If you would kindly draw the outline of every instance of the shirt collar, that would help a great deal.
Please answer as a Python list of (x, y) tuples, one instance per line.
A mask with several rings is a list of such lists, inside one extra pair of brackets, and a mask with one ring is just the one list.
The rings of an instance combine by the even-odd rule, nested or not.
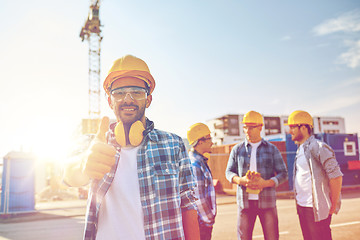
[(303, 144), (304, 149), (308, 147), (309, 146), (311, 141), (315, 138), (314, 135), (311, 135)]
[(209, 159), (205, 157), (194, 149), (191, 150), (195, 155), (199, 155), (197, 156), (201, 157), (201, 159), (205, 162), (209, 161), (207, 160)]
[[(265, 145), (268, 143), (262, 138), (260, 142), (261, 142), (259, 146), (263, 144)], [(250, 146), (250, 141), (249, 143), (248, 139), (245, 139), (245, 144), (246, 146)]]

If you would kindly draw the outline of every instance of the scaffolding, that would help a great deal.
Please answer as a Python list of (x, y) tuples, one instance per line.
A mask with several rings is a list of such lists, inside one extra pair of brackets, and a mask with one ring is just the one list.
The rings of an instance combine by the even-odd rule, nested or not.
[(87, 20), (82, 28), (80, 33), (80, 37), (82, 41), (87, 40), (89, 45), (89, 87), (88, 91), (89, 97), (89, 104), (88, 119), (83, 119), (82, 128), (83, 134), (96, 133), (100, 117), (100, 61), (101, 43), (102, 39), (100, 26), (101, 27), (99, 15), (100, 1), (98, 0), (91, 0), (90, 7)]

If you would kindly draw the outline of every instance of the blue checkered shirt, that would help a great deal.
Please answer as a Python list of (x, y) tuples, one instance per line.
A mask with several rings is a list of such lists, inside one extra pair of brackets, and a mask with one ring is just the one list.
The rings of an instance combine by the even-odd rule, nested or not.
[[(258, 147), (256, 155), (257, 169), (263, 179), (267, 180), (272, 179), (275, 183), (275, 187), (272, 187), (263, 188), (259, 195), (259, 208), (271, 208), (276, 206), (276, 192), (274, 188), (288, 179), (288, 175), (286, 166), (279, 151), (276, 146), (263, 139)], [(245, 176), (250, 166), (251, 150), (251, 146), (246, 139), (243, 143), (239, 143), (232, 148), (225, 173), (228, 181), (232, 182), (232, 178), (235, 176)], [(248, 194), (246, 191), (246, 187), (242, 186), (238, 186), (237, 191), (237, 203), (242, 208), (249, 208)]]
[[(137, 154), (137, 164), (141, 203), (144, 217), (144, 227), (146, 239), (157, 239), (161, 240), (176, 239), (185, 239), (183, 230), (182, 217), (182, 210), (187, 210), (196, 209), (195, 203), (196, 199), (194, 190), (196, 185), (192, 171), (191, 164), (182, 139), (177, 135), (154, 129), (147, 134)], [(106, 174), (102, 180), (92, 182), (91, 189), (89, 196), (84, 237), (85, 240), (93, 240), (96, 238), (98, 214), (101, 203), (115, 176), (119, 157), (119, 153), (116, 154), (116, 163), (113, 167), (110, 172)], [(108, 142), (115, 144), (113, 140), (113, 133), (109, 133)]]
[(207, 159), (200, 154), (196, 151), (190, 151), (189, 155), (193, 168), (197, 183), (197, 187), (196, 192), (198, 200), (196, 202), (197, 207), (199, 224), (206, 226), (213, 226), (215, 221), (216, 211), (216, 199), (215, 188), (214, 188), (212, 175), (208, 165), (207, 164)]

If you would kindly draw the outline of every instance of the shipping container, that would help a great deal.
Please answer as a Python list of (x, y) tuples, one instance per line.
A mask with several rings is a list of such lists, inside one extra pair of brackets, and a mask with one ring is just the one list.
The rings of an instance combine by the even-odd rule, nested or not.
[(291, 136), (290, 134), (286, 134), (285, 142), (286, 144), (287, 160), (289, 184), (289, 189), (292, 190), (293, 188), (293, 172), (295, 157), (296, 157), (297, 145), (292, 141)]
[(359, 157), (358, 138), (357, 134), (336, 134), (322, 133), (320, 134), (315, 134), (316, 138), (321, 140), (328, 144), (334, 150), (336, 158), (343, 173), (344, 174), (343, 179), (343, 186), (351, 185), (360, 184), (360, 169), (355, 167), (349, 169), (349, 163), (355, 162), (359, 162)]

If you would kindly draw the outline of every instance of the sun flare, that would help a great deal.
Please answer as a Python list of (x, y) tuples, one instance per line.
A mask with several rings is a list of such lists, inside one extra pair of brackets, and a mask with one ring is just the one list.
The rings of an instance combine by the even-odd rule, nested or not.
[(22, 141), (23, 142), (22, 147), (29, 150), (37, 156), (38, 160), (45, 161), (56, 162), (60, 164), (66, 162), (70, 153), (70, 152), (73, 147), (75, 140), (73, 136), (74, 127), (69, 126), (65, 124), (57, 124), (53, 122), (42, 122), (41, 124), (33, 125), (33, 127), (23, 132)]

